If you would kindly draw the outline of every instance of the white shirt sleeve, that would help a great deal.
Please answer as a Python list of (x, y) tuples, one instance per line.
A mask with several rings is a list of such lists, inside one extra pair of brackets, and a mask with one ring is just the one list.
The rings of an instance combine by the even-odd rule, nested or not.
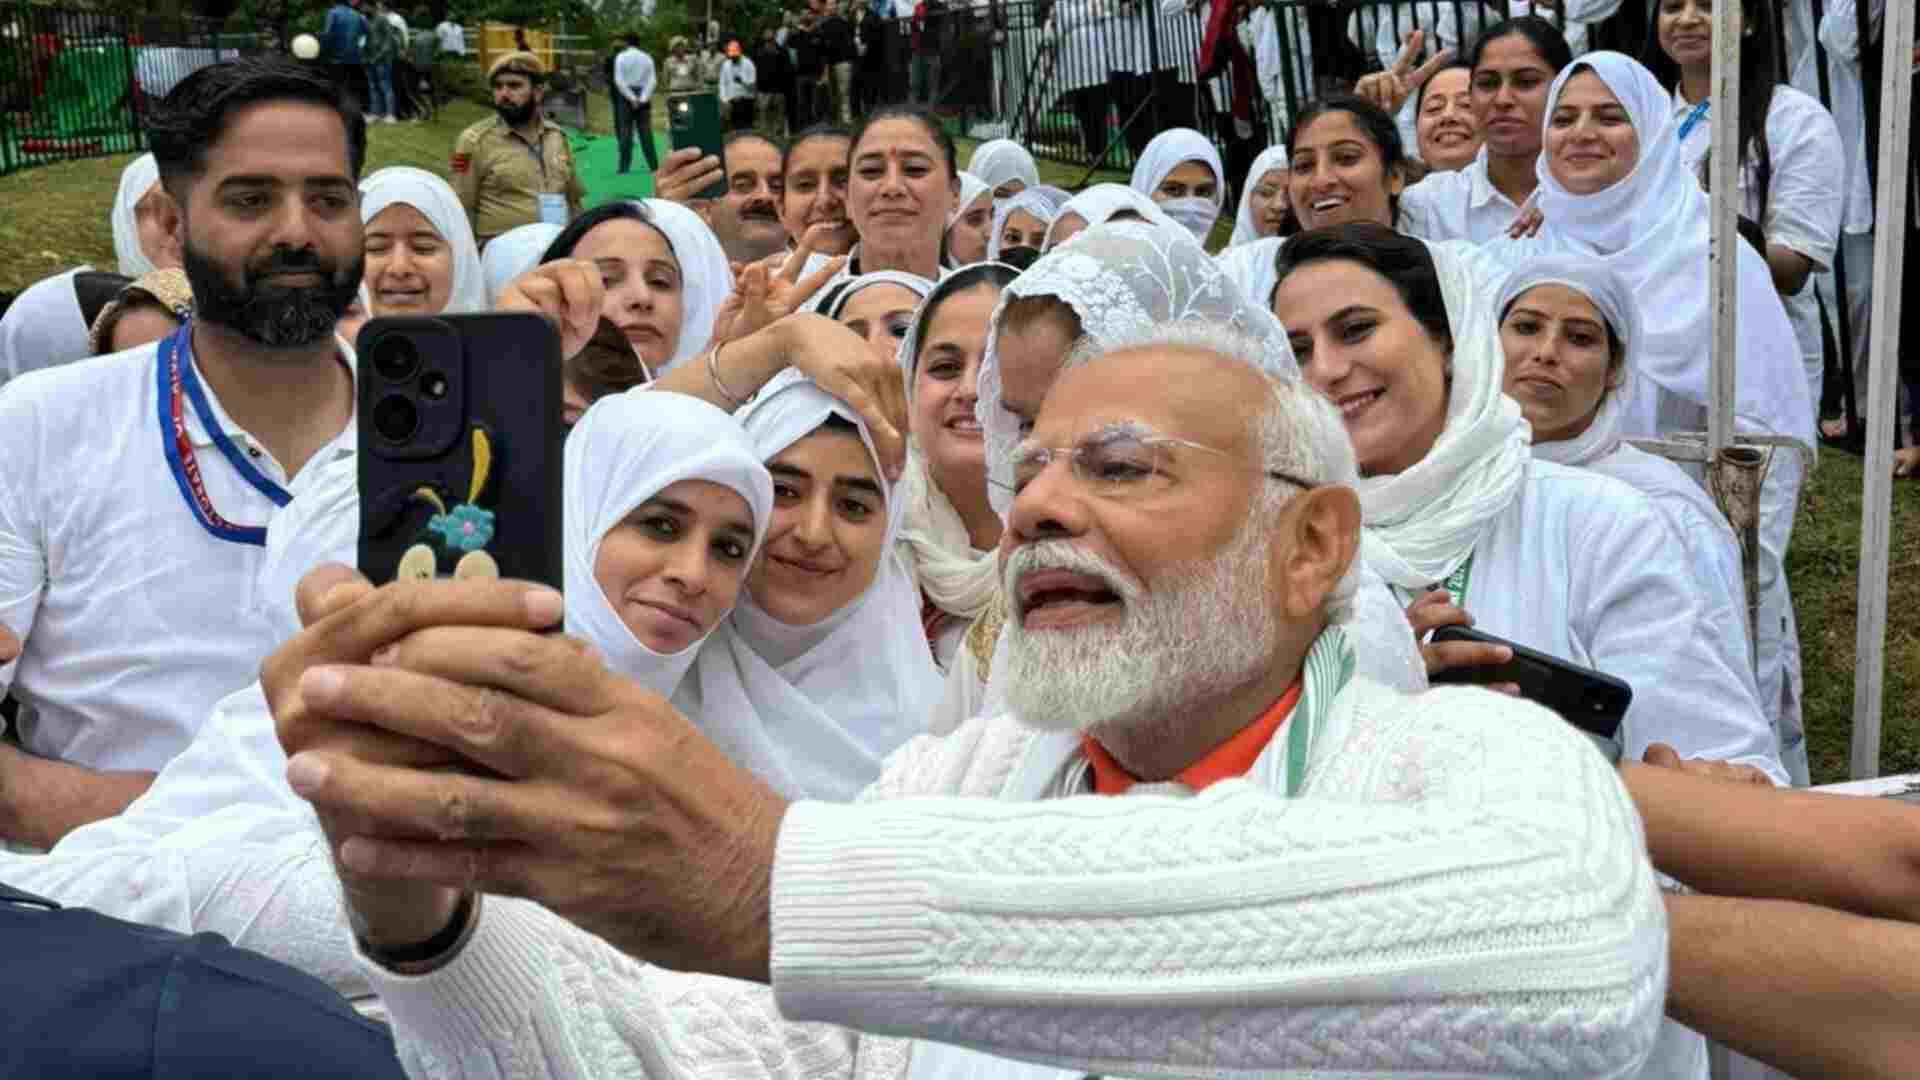
[(1812, 259), (1816, 271), (1830, 269), (1839, 237), (1846, 193), (1845, 155), (1834, 119), (1823, 105), (1790, 87), (1778, 86), (1765, 124), (1771, 167), (1766, 218), (1762, 225), (1769, 242), (1781, 245)]
[(657, 86), (657, 69), (652, 57), (644, 52), (640, 54), (641, 66), (638, 95), (641, 104), (649, 104)]
[[(49, 567), (41, 521), (38, 475), (44, 432), (29, 395), (16, 385), (10, 393), (0, 394), (0, 624), (6, 625), (25, 647), (47, 585)], [(10, 688), (18, 663), (0, 664), (0, 697)]]

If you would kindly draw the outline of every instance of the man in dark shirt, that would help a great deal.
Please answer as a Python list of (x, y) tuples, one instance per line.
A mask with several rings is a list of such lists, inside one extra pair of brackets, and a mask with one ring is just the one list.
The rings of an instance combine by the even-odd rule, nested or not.
[(793, 67), (785, 50), (776, 39), (776, 30), (767, 27), (759, 47), (752, 55), (761, 102), (759, 110), (760, 130), (776, 137), (781, 137), (781, 111), (772, 99), (781, 98), (787, 125), (795, 133), (800, 129), (793, 124), (794, 116), (793, 101), (795, 94)]

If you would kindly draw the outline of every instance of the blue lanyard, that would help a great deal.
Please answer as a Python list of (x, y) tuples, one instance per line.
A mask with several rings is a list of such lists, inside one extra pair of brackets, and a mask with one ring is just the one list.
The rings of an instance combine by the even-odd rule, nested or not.
[(1692, 130), (1704, 117), (1710, 105), (1710, 99), (1702, 101), (1694, 107), (1684, 120), (1678, 130), (1678, 141), (1684, 142)]
[(217, 513), (206, 491), (186, 427), (182, 406), (183, 393), (224, 457), (242, 477), (279, 507), (291, 501), (292, 495), (253, 466), (218, 425), (193, 367), (191, 339), (192, 319), (161, 343), (157, 351), (156, 384), (163, 453), (183, 498), (201, 526), (219, 540), (263, 546), (266, 540), (265, 526), (242, 526), (228, 521)]

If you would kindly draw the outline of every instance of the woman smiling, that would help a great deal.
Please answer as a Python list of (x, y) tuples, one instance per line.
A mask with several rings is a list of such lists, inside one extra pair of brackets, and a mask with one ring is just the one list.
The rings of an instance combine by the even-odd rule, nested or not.
[(431, 173), (404, 165), (377, 170), (361, 182), (361, 213), (365, 223), (364, 248), (366, 262), (364, 275), (373, 316), (428, 315), (485, 311), (489, 307), (480, 260), (464, 207), (446, 181)]

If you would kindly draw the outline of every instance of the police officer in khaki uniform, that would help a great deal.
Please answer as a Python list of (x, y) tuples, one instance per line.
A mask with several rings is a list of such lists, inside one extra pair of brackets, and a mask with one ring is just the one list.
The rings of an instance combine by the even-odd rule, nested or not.
[(498, 118), (475, 123), (458, 137), (450, 163), (451, 183), (466, 209), (479, 244), (518, 226), (543, 221), (563, 224), (580, 212), (584, 191), (576, 173), (565, 131), (547, 122), (540, 109), (546, 70), (537, 56), (527, 52), (512, 52), (498, 59), (488, 71)]

